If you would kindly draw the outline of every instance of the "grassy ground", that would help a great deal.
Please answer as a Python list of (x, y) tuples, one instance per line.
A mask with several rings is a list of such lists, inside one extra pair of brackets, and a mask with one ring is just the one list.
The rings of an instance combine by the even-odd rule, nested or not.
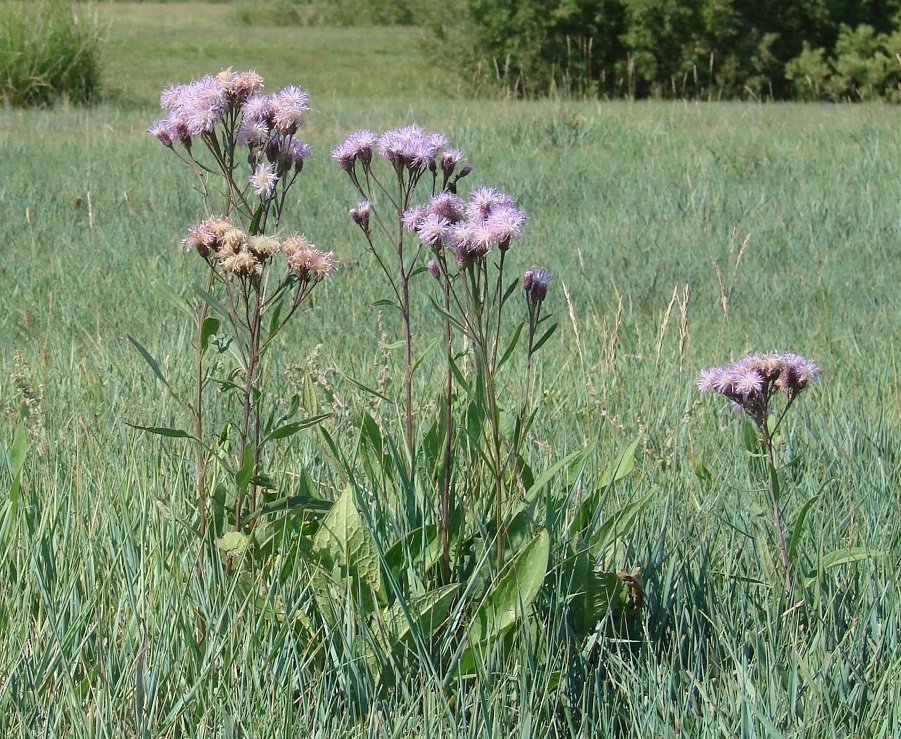
[(108, 27), (106, 86), (118, 104), (140, 104), (157, 99), (163, 87), (241, 63), (244, 68), (255, 68), (273, 89), (300, 80), (320, 103), (333, 97), (378, 96), (405, 96), (418, 99), (435, 97), (439, 84), (444, 91), (454, 86), (438, 71), (428, 65), (420, 51), (418, 30), (409, 28), (342, 28), (265, 25), (246, 26), (239, 23), (235, 4), (177, 3), (105, 3), (98, 5), (98, 19)]
[[(898, 371), (901, 305), (901, 181), (894, 172), (901, 150), (895, 107), (508, 103), (428, 99), (429, 81), (403, 64), (413, 51), (393, 52), (391, 31), (278, 29), (226, 32), (226, 9), (216, 6), (101, 6), (111, 16), (109, 75), (114, 101), (90, 110), (0, 111), (0, 203), (5, 285), (0, 302), (0, 445), (10, 444), (23, 399), (34, 398), (22, 524), (0, 532), (0, 726), (5, 737), (500, 736), (893, 737), (901, 734), (901, 604), (895, 574), (900, 561), (901, 389)], [(526, 239), (510, 254), (518, 269), (545, 264), (556, 274), (548, 304), (562, 324), (538, 373), (543, 402), (529, 459), (538, 470), (596, 439), (599, 447), (581, 474), (563, 472), (553, 483), (555, 494), (590, 492), (599, 472), (632, 438), (641, 437), (638, 470), (617, 489), (611, 508), (650, 493), (654, 501), (616, 560), (621, 568), (643, 567), (647, 595), (638, 644), (603, 639), (590, 659), (556, 650), (554, 616), (519, 634), (510, 662), (491, 666), (478, 682), (454, 679), (446, 686), (423, 670), (382, 696), (361, 681), (362, 701), (347, 698), (357, 669), (351, 661), (323, 676), (309, 671), (293, 627), (238, 596), (213, 562), (198, 575), (196, 545), (172, 515), (191, 515), (188, 464), (181, 446), (146, 439), (123, 422), (174, 423), (179, 415), (125, 339), (136, 335), (177, 381), (187, 378), (190, 328), (166, 296), (200, 280), (197, 266), (178, 249), (178, 240), (200, 216), (200, 203), (176, 160), (146, 134), (159, 87), (228, 66), (256, 66), (272, 88), (297, 81), (315, 95), (306, 135), (316, 148), (292, 208), (297, 227), (340, 257), (342, 269), (279, 348), (274, 393), (289, 391), (293, 365), (312, 365), (322, 398), (338, 397), (330, 429), (349, 447), (364, 400), (342, 372), (374, 386), (386, 361), (393, 374), (387, 392), (399, 392), (396, 326), (372, 304), (384, 294), (346, 214), (353, 193), (326, 153), (352, 129), (418, 123), (444, 131), (476, 167), (472, 178), (511, 191), (531, 216)], [(789, 417), (785, 453), (793, 457), (785, 506), (789, 520), (817, 493), (800, 545), (804, 567), (815, 568), (823, 551), (862, 545), (886, 555), (824, 572), (804, 603), (783, 605), (764, 575), (771, 566), (766, 505), (740, 449), (741, 426), (721, 401), (697, 395), (696, 371), (755, 350), (794, 350), (819, 362), (824, 374)], [(307, 433), (288, 444), (278, 478), (287, 487), (302, 468), (334, 496), (320, 439)], [(385, 59), (384, 77), (336, 65), (331, 41), (352, 39), (368, 62)], [(273, 604), (307, 598), (301, 575), (289, 584), (260, 583)], [(440, 357), (428, 355), (417, 390), (427, 421)], [(423, 347), (441, 326), (421, 299), (417, 319)], [(324, 49), (306, 60), (287, 63), (283, 49)], [(206, 643), (198, 646), (195, 627), (207, 623)], [(539, 613), (554, 613), (550, 594)]]

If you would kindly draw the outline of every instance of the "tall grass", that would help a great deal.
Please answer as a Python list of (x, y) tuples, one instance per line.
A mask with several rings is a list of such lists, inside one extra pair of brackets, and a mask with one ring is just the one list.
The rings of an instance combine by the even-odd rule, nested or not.
[(93, 6), (66, 0), (37, 0), (30, 2), (11, 0), (0, 5), (0, 99), (12, 106), (48, 105), (61, 100), (79, 103), (89, 102), (98, 90), (101, 76), (100, 33)]
[[(475, 677), (414, 669), (389, 692), (370, 683), (362, 666), (372, 635), (354, 609), (338, 610), (333, 638), (345, 648), (324, 674), (311, 669), (297, 616), (313, 597), (304, 560), (283, 562), (292, 578), (255, 581), (249, 590), (224, 576), (212, 550), (199, 573), (197, 541), (187, 531), (192, 509), (190, 450), (146, 440), (122, 422), (169, 421), (178, 413), (125, 340), (132, 333), (158, 357), (174, 382), (187, 376), (178, 358), (191, 336), (165, 294), (186, 290), (196, 275), (175, 242), (201, 211), (188, 182), (143, 131), (154, 112), (124, 113), (109, 107), (0, 113), (0, 200), (6, 289), (0, 298), (1, 445), (8, 448), (29, 396), (30, 447), (17, 522), (0, 540), (0, 733), (9, 737), (344, 736), (618, 736), (895, 737), (901, 732), (901, 604), (894, 575), (901, 561), (898, 491), (901, 487), (901, 382), (898, 375), (900, 184), (892, 174), (901, 141), (891, 108), (859, 107), (391, 103), (350, 99), (319, 102), (307, 129), (317, 152), (324, 152), (355, 127), (417, 123), (444, 130), (478, 167), (472, 176), (510, 189), (532, 218), (517, 258), (525, 266), (547, 264), (558, 277), (545, 306), (562, 322), (551, 361), (536, 370), (541, 406), (528, 462), (538, 471), (595, 440), (597, 453), (553, 479), (549, 494), (577, 502), (594, 491), (601, 468), (634, 437), (642, 438), (637, 471), (614, 490), (611, 508), (650, 494), (655, 502), (614, 556), (619, 568), (643, 567), (646, 597), (636, 641), (622, 643), (603, 630), (577, 650), (555, 638), (566, 626), (553, 577), (509, 651), (489, 655)], [(305, 167), (297, 226), (343, 261), (337, 277), (314, 302), (310, 318), (277, 346), (275, 391), (286, 394), (309, 367), (321, 403), (333, 411), (328, 429), (351, 457), (363, 409), (395, 428), (393, 409), (369, 403), (346, 377), (396, 396), (403, 362), (379, 312), (371, 265), (346, 217), (348, 194), (342, 173), (322, 156)], [(817, 360), (823, 381), (800, 400), (786, 431), (790, 519), (824, 484), (800, 543), (803, 566), (816, 580), (809, 601), (781, 605), (764, 575), (775, 555), (760, 542), (770, 514), (740, 444), (740, 426), (725, 407), (701, 399), (694, 386), (697, 369), (756, 350), (793, 349)], [(326, 498), (339, 491), (321, 439), (298, 435), (280, 462), (278, 484), (290, 492), (306, 471)], [(364, 502), (377, 537), (412, 526), (401, 506), (374, 498)], [(418, 424), (432, 417), (442, 358), (437, 348), (421, 364)], [(886, 556), (819, 572), (820, 552), (864, 545)], [(423, 337), (441, 337), (440, 316), (424, 309), (415, 318)]]

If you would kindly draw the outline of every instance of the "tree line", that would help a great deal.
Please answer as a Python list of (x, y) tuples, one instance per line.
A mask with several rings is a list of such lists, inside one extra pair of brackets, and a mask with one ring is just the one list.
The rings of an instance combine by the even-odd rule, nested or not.
[(478, 90), (492, 88), (523, 97), (553, 94), (599, 97), (719, 99), (901, 100), (901, 0), (550, 0), (444, 0), (440, 3), (413, 0), (374, 0), (387, 16), (412, 18), (426, 29), (428, 46), (438, 64), (450, 65), (466, 84)]

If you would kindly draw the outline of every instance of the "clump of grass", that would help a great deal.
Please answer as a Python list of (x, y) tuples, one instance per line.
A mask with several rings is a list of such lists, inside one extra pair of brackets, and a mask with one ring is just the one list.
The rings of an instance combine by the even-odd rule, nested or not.
[(35, 2), (4, 2), (0, 8), (0, 99), (13, 106), (47, 106), (62, 99), (79, 103), (89, 102), (98, 90), (101, 72), (100, 33), (96, 19), (85, 5), (66, 0), (35, 0)]

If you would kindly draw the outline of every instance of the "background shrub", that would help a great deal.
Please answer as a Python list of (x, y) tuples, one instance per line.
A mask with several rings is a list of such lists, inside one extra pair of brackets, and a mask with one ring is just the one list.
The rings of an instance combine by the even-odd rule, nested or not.
[(788, 4), (765, 0), (561, 0), (549, 4), (543, 0), (451, 0), (439, 4), (420, 1), (417, 19), (429, 29), (428, 45), (436, 63), (453, 65), (459, 78), (478, 90), (491, 88), (522, 97), (560, 92), (573, 95), (672, 98), (842, 99), (895, 99), (901, 60), (895, 56), (901, 4), (896, 0), (881, 2), (828, 2), (824, 0), (802, 0)]
[(47, 105), (64, 98), (72, 102), (88, 102), (98, 90), (101, 70), (99, 27), (90, 7), (67, 0), (35, 0), (27, 2), (16, 1), (0, 3), (0, 96), (6, 103), (14, 106)]

